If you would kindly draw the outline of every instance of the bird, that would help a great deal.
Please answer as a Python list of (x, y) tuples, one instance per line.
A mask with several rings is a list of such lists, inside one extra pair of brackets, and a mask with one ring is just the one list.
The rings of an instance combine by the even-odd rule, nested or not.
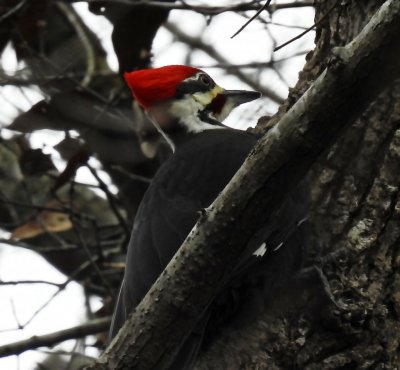
[[(155, 175), (141, 202), (135, 217), (127, 252), (124, 276), (113, 317), (110, 332), (110, 339), (115, 336), (131, 312), (142, 299), (172, 258), (196, 223), (202, 209), (207, 208), (224, 188), (242, 164), (260, 137), (249, 132), (231, 128), (223, 124), (226, 117), (239, 105), (253, 101), (261, 96), (260, 92), (241, 90), (227, 90), (221, 87), (204, 71), (195, 67), (180, 65), (165, 66), (125, 72), (124, 78), (133, 95), (133, 99), (138, 103), (173, 150), (173, 154), (163, 163)], [(300, 268), (306, 242), (306, 230), (301, 226), (306, 218), (308, 199), (308, 186), (303, 184), (292, 192), (273, 219), (256, 233), (246, 248), (246, 253), (233, 272), (232, 276), (182, 347), (171, 366), (171, 370), (188, 370), (192, 368), (200, 351), (210, 343), (219, 327), (231, 322), (240, 322), (240, 316), (248, 316), (262, 308), (262, 303), (278, 287)]]

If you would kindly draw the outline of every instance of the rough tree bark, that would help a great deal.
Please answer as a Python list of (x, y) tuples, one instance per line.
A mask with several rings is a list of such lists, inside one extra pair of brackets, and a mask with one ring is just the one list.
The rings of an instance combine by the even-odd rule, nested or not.
[[(227, 331), (220, 336), (218, 343), (208, 350), (199, 361), (197, 369), (377, 369), (398, 369), (400, 361), (400, 279), (398, 274), (400, 265), (399, 246), (400, 231), (399, 216), (400, 153), (399, 106), (400, 83), (398, 82), (381, 94), (326, 155), (321, 158), (312, 168), (313, 184), (311, 222), (313, 231), (307, 265), (319, 265), (325, 274), (336, 300), (342, 307), (338, 308), (329, 303), (325, 305), (315, 300), (315, 295), (319, 294), (314, 283), (297, 296), (297, 302), (280, 299), (284, 304), (277, 304), (262, 315), (257, 322), (245, 328)], [(345, 45), (356, 36), (383, 1), (352, 1), (340, 2), (317, 29), (316, 47), (299, 77), (299, 81), (280, 111), (280, 116), (296, 101), (323, 69), (333, 47)], [(321, 19), (337, 0), (324, 1), (316, 0), (316, 20)], [(262, 127), (273, 123), (260, 121)], [(291, 309), (285, 308), (285, 303), (290, 305)]]
[[(221, 337), (220, 345), (212, 348), (199, 364), (199, 368), (250, 368), (288, 369), (293, 368), (319, 369), (324, 368), (396, 368), (399, 358), (399, 334), (395, 332), (398, 327), (399, 302), (395, 287), (399, 282), (394, 272), (398, 268), (396, 216), (399, 209), (397, 200), (399, 177), (398, 165), (400, 138), (396, 123), (395, 86), (391, 92), (386, 92), (370, 106), (368, 110), (352, 129), (314, 169), (315, 182), (313, 219), (315, 224), (310, 263), (315, 264), (318, 258), (337, 300), (337, 305), (324, 298), (324, 293), (319, 280), (310, 275), (301, 279), (280, 293), (258, 323), (239, 332), (230, 332)], [(342, 3), (336, 2), (337, 6), (327, 19), (332, 27), (319, 30), (317, 37), (318, 45), (296, 89), (281, 112), (289, 107), (295, 99), (326, 66), (332, 67), (332, 59), (326, 59), (334, 45), (343, 45), (354, 38), (368, 19), (341, 31), (335, 29), (361, 5), (352, 2)], [(135, 353), (142, 355), (148, 360), (148, 353), (135, 351), (143, 340), (148, 343), (152, 333), (144, 330), (134, 337), (135, 343), (126, 343), (132, 333), (127, 332), (114, 342), (114, 349), (121, 351), (118, 355), (109, 351), (102, 361), (109, 355), (114, 356), (111, 368), (133, 368), (126, 360), (130, 359), (139, 367)], [(364, 85), (354, 78), (358, 91), (349, 83), (351, 76), (347, 74), (346, 86), (354, 95), (353, 117), (367, 93), (359, 88), (374, 89), (368, 80)], [(151, 297), (147, 296), (134, 315), (139, 326), (154, 318)], [(333, 6), (326, 1), (318, 6), (317, 19)], [(375, 11), (379, 3), (360, 6), (365, 11)], [(381, 111), (382, 103), (378, 103), (386, 93), (387, 106)], [(350, 102), (339, 102), (337, 109), (348, 108)], [(331, 121), (331, 106), (327, 104), (327, 122)], [(349, 119), (348, 115), (335, 112), (337, 118)], [(347, 60), (347, 54), (337, 54), (343, 63)], [(190, 316), (193, 307), (185, 306), (185, 312)], [(323, 135), (312, 138), (328, 141)], [(294, 178), (300, 174), (293, 167)], [(382, 55), (388, 56), (388, 45)], [(371, 56), (364, 53), (364, 57), (367, 61)], [(152, 288), (153, 295), (157, 296), (156, 288)], [(358, 155), (361, 161), (353, 162)], [(238, 347), (248, 351), (238, 351)], [(331, 68), (329, 74), (336, 70)], [(173, 271), (169, 268), (167, 275)]]

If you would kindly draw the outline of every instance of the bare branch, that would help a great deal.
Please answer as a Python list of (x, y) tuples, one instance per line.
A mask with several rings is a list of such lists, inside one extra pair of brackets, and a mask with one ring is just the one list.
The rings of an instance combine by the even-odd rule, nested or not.
[[(67, 72), (51, 75), (39, 76), (41, 77), (36, 76), (24, 75), (24, 70), (17, 71), (12, 75), (6, 73), (2, 70), (0, 70), (0, 86), (4, 86), (11, 85), (24, 87), (34, 85), (39, 85), (37, 86), (45, 85), (51, 82), (68, 79), (76, 80), (81, 79), (85, 77), (83, 73), (75, 72)], [(96, 71), (91, 74), (91, 77), (109, 77), (113, 79), (118, 74), (111, 71)]]
[(114, 170), (135, 181), (139, 181), (148, 184), (151, 182), (151, 178), (135, 174), (124, 169), (122, 166), (118, 165), (111, 165), (110, 168)]
[[(41, 311), (45, 308), (52, 302), (54, 298), (60, 294), (67, 286), (70, 282), (71, 282), (83, 271), (87, 269), (92, 265), (90, 261), (86, 261), (80, 265), (67, 279), (65, 282), (59, 284), (58, 287), (57, 291), (52, 294), (41, 306), (37, 308), (33, 314), (22, 324), (18, 324), (18, 329), (23, 329), (33, 321)], [(93, 259), (97, 260), (97, 256)]]
[(292, 54), (289, 56), (278, 59), (274, 59), (266, 62), (256, 62), (246, 63), (238, 65), (233, 65), (229, 63), (224, 64), (220, 63), (212, 65), (208, 65), (202, 66), (197, 65), (198, 68), (217, 68), (226, 69), (227, 71), (231, 71), (239, 69), (248, 68), (258, 69), (261, 68), (270, 68), (274, 69), (275, 65), (286, 61), (296, 57), (305, 55), (311, 50), (305, 50)]
[[(173, 24), (167, 23), (163, 26), (172, 33), (181, 41), (195, 48), (203, 51), (219, 63), (228, 65), (229, 61), (224, 58), (219, 52), (210, 45), (205, 44), (198, 38), (192, 37), (186, 34)], [(246, 74), (239, 70), (235, 70), (233, 73), (234, 75), (254, 89), (262, 93), (266, 97), (279, 104), (283, 103), (283, 98), (278, 95), (273, 91), (261, 85), (255, 80), (250, 77)]]
[[(116, 3), (129, 5), (136, 8), (137, 6), (161, 9), (166, 10), (185, 10), (194, 11), (201, 14), (211, 16), (220, 14), (224, 12), (233, 11), (246, 11), (253, 10), (260, 11), (260, 6), (258, 1), (251, 1), (246, 3), (227, 6), (203, 6), (199, 5), (197, 6), (184, 3), (178, 4), (156, 1), (150, 1), (142, 0), (144, 1), (124, 0), (71, 0), (68, 2), (76, 2), (99, 3)], [(313, 1), (299, 1), (295, 2), (291, 2), (269, 5), (266, 9), (271, 12), (278, 10), (292, 8), (311, 7), (314, 5)]]
[(0, 280), (0, 286), (16, 285), (20, 285), (39, 284), (45, 284), (54, 286), (59, 287), (63, 284), (60, 283), (55, 283), (50, 281), (40, 280), (22, 280), (10, 281), (6, 281)]
[(107, 331), (111, 322), (111, 317), (107, 317), (90, 321), (84, 324), (67, 329), (40, 336), (34, 336), (28, 339), (0, 346), (0, 357), (2, 357), (19, 354), (32, 349), (45, 346), (49, 347), (61, 342), (71, 339), (76, 339), (106, 331)]

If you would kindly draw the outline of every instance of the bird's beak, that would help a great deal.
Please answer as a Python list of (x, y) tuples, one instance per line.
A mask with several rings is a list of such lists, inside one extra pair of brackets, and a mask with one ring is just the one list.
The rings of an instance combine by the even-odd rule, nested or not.
[(225, 90), (218, 86), (219, 90), (218, 93), (210, 105), (211, 111), (216, 119), (221, 123), (229, 114), (229, 113), (239, 105), (245, 103), (247, 103), (255, 99), (257, 99), (262, 95), (257, 91), (235, 90)]
[(256, 91), (234, 90), (225, 90), (223, 94), (226, 98), (227, 99), (227, 103), (233, 107), (233, 108), (242, 104), (245, 103), (252, 101), (261, 97), (261, 93)]
[(246, 103), (256, 99), (262, 95), (260, 93), (255, 91), (235, 90), (226, 90), (222, 88), (217, 85), (212, 91), (213, 97), (211, 102), (207, 107), (207, 109), (217, 121), (221, 124), (234, 108), (244, 103)]

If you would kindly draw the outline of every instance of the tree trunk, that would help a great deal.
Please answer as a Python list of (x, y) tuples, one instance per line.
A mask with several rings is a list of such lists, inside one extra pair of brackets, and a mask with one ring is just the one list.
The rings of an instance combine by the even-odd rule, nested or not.
[[(257, 322), (222, 333), (217, 341), (199, 360), (196, 369), (398, 369), (400, 362), (400, 281), (399, 272), (400, 204), (399, 194), (400, 174), (400, 83), (396, 82), (377, 98), (329, 152), (322, 156), (312, 170), (312, 210), (310, 215), (312, 234), (307, 257), (307, 267), (319, 266), (323, 273), (322, 277), (313, 268), (277, 294)], [(316, 5), (316, 20), (325, 18), (317, 27), (316, 46), (300, 76), (298, 83), (280, 110), (281, 115), (296, 101), (325, 67), (333, 47), (345, 45), (357, 35), (383, 1), (357, 1), (317, 0)]]

